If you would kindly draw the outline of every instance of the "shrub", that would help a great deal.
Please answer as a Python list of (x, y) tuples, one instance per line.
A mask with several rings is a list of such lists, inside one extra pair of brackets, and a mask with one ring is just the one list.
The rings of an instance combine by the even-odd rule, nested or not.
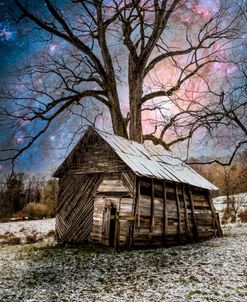
[(21, 239), (19, 237), (13, 236), (14, 237), (10, 237), (7, 241), (6, 243), (10, 245), (17, 245), (21, 243)]
[(54, 217), (55, 215), (55, 211), (57, 202), (58, 190), (58, 181), (53, 179), (49, 179), (51, 180), (48, 180), (42, 191), (41, 201), (49, 207), (51, 212), (51, 217)]
[(246, 223), (247, 223), (247, 209), (244, 209), (243, 211), (242, 209), (238, 215), (238, 217), (239, 217), (241, 222)]
[(51, 216), (51, 211), (50, 207), (46, 204), (42, 203), (29, 203), (23, 208), (22, 213), (23, 215), (28, 217), (29, 219), (33, 219), (37, 218), (38, 219)]
[(0, 223), (9, 222), (10, 219), (7, 217), (0, 217)]
[(47, 233), (47, 237), (54, 237), (55, 235), (55, 230), (51, 230)]
[(20, 244), (21, 240), (21, 239), (13, 234), (14, 233), (8, 232), (3, 233), (5, 234), (0, 235), (0, 240), (1, 244), (6, 244), (13, 245)]
[(38, 235), (34, 232), (31, 234), (26, 236), (26, 243), (36, 243), (38, 241), (37, 236)]
[(224, 224), (226, 224), (232, 219), (232, 215), (230, 211), (226, 209), (225, 209), (223, 213), (222, 219), (221, 223)]

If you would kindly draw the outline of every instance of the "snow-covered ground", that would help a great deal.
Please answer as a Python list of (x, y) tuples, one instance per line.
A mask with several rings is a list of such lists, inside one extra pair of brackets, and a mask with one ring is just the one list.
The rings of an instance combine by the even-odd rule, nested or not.
[(70, 301), (75, 302), (98, 301), (151, 301), (184, 302), (190, 301), (199, 302), (209, 301), (214, 302), (247, 302), (247, 224), (224, 225), (225, 238), (216, 238), (205, 242), (176, 247), (125, 251), (118, 251), (108, 248), (97, 248), (92, 246), (70, 247), (60, 247), (52, 243), (41, 243), (10, 246), (5, 245), (0, 246), (0, 302), (16, 301), (35, 302)]
[[(247, 193), (239, 193), (241, 194), (231, 195), (230, 194), (229, 198), (234, 199), (234, 200), (236, 204), (239, 209), (243, 209), (247, 208)], [(213, 202), (214, 204), (216, 209), (218, 212), (222, 211), (226, 208), (227, 204), (227, 196), (219, 196), (215, 198), (214, 197)]]
[(51, 240), (54, 238), (55, 224), (55, 219), (44, 219), (42, 220), (36, 220), (24, 221), (12, 222), (0, 223), (0, 243), (19, 243), (24, 243), (32, 241), (34, 242), (36, 241)]

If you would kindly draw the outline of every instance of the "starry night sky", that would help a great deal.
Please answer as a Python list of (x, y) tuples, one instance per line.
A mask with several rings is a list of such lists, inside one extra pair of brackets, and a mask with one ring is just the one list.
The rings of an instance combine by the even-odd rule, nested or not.
[[(54, 38), (48, 41), (43, 40), (47, 38), (47, 34), (38, 30), (34, 30), (32, 24), (25, 20), (17, 24), (5, 12), (10, 11), (14, 8), (14, 13), (18, 12), (14, 0), (7, 0), (5, 1), (0, 1), (0, 72), (1, 86), (12, 89), (13, 79), (15, 79), (15, 71), (24, 65), (39, 59), (41, 56), (59, 54), (63, 49), (65, 43)], [(64, 156), (65, 150), (72, 135), (72, 131), (70, 131), (70, 125), (68, 122), (64, 125), (60, 126), (59, 120), (51, 129), (28, 150), (22, 154), (15, 164), (15, 170), (33, 173), (38, 172), (45, 172), (49, 174), (51, 170), (53, 171)], [(1, 146), (8, 147), (15, 147), (21, 146), (25, 143), (24, 138), (32, 129), (28, 122), (23, 121), (18, 130), (9, 128), (8, 125), (1, 131), (0, 136)], [(41, 12), (45, 11), (46, 5), (41, 1), (33, 1), (32, 5), (34, 10)], [(10, 163), (2, 162), (0, 165), (0, 173), (9, 173), (11, 167)], [(59, 1), (60, 4), (67, 1)], [(21, 92), (23, 88), (17, 88)]]
[[(19, 24), (15, 24), (5, 12), (14, 8), (15, 5), (13, 0), (0, 0), (0, 72), (1, 86), (7, 87), (13, 90), (13, 73), (17, 68), (21, 68), (23, 64), (33, 62), (46, 55), (59, 56), (67, 50), (66, 43), (56, 38), (54, 38), (48, 41), (44, 41), (46, 34), (39, 30), (33, 30), (33, 26), (28, 22), (23, 19)], [(18, 159), (16, 166), (17, 170), (28, 172), (48, 172), (55, 169), (58, 165), (65, 153), (65, 149), (70, 141), (76, 126), (80, 122), (75, 119), (68, 119), (65, 123), (60, 119), (53, 124), (44, 136), (40, 139)], [(24, 143), (24, 138), (27, 132), (32, 130), (33, 125), (30, 125), (28, 121), (24, 121), (19, 126), (17, 131), (7, 126), (0, 131), (0, 145), (5, 147), (15, 147)], [(189, 27), (191, 21), (191, 17), (194, 14), (201, 18), (205, 17), (216, 10), (218, 1), (212, 0), (195, 0), (193, 6), (188, 6), (182, 17), (178, 18), (177, 22), (181, 22)], [(31, 1), (34, 10), (42, 12), (46, 9), (45, 4), (41, 1)], [(10, 165), (1, 161), (0, 166), (0, 173), (7, 173), (10, 169)], [(65, 6), (66, 1), (61, 0), (56, 2), (61, 6)], [(126, 91), (127, 87), (122, 87), (120, 94), (124, 95)], [(21, 94), (23, 87), (18, 87), (18, 88)], [(105, 124), (101, 127), (108, 128)], [(39, 124), (34, 127), (39, 127)]]

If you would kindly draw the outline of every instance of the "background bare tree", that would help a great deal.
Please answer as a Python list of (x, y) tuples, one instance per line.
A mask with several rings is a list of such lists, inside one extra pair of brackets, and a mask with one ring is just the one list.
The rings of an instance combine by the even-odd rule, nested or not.
[(24, 187), (24, 175), (23, 173), (19, 173), (17, 174), (13, 174), (12, 177), (6, 177), (6, 179), (2, 179), (1, 181), (2, 183), (0, 205), (0, 217), (9, 217), (9, 216), (23, 208), (25, 200)]
[(15, 215), (18, 219), (26, 217), (32, 218), (53, 217), (55, 214), (55, 210), (58, 191), (58, 181), (55, 179), (47, 179), (43, 174), (29, 175), (22, 173), (16, 173), (6, 176), (2, 176), (0, 180), (0, 219), (4, 220), (14, 216)]
[[(2, 127), (13, 125), (18, 128), (23, 123), (31, 123), (30, 134), (22, 138), (24, 142), (21, 147), (2, 148), (2, 159), (14, 160), (27, 149), (57, 121), (65, 122), (72, 116), (78, 117), (85, 122), (97, 122), (98, 114), (102, 113), (110, 118), (114, 133), (140, 142), (146, 138), (167, 148), (176, 143), (188, 139), (202, 125), (198, 122), (202, 117), (197, 114), (195, 120), (184, 124), (185, 120), (181, 110), (173, 115), (164, 115), (172, 104), (186, 106), (192, 118), (196, 102), (201, 104), (200, 100), (211, 90), (209, 85), (206, 91), (199, 89), (195, 96), (191, 91), (191, 85), (199, 79), (210, 85), (208, 65), (224, 63), (226, 59), (223, 54), (238, 46), (234, 41), (238, 38), (244, 10), (238, 5), (221, 3), (217, 11), (212, 11), (204, 18), (200, 15), (193, 15), (191, 8), (193, 1), (178, 0), (130, 1), (112, 1), (72, 0), (60, 7), (50, 0), (44, 0), (46, 8), (41, 11), (35, 11), (29, 1), (15, 0), (16, 8), (10, 13), (17, 22), (31, 22), (44, 40), (64, 41), (63, 55), (47, 55), (39, 60), (37, 58), (18, 71), (18, 82), (14, 85), (20, 85), (21, 90), (3, 88), (1, 94), (2, 99), (0, 111)], [(190, 25), (180, 17), (190, 10)], [(73, 130), (79, 134), (83, 123)], [(204, 119), (204, 126), (208, 121), (208, 114)], [(163, 76), (158, 72), (163, 65)], [(179, 131), (186, 125), (187, 132)], [(120, 92), (126, 86), (125, 94)], [(147, 129), (143, 132), (143, 122)]]
[[(169, 131), (173, 130), (177, 137), (177, 141), (183, 141), (186, 136), (189, 139), (187, 143), (188, 150), (187, 155), (187, 159), (191, 163), (198, 163), (198, 159), (194, 160), (190, 158), (189, 146), (190, 141), (194, 138), (198, 141), (196, 145), (202, 147), (206, 150), (207, 156), (201, 159), (201, 163), (209, 164), (216, 163), (226, 166), (232, 165), (234, 159), (237, 154), (246, 151), (247, 143), (247, 85), (246, 62), (241, 60), (237, 62), (228, 57), (225, 64), (229, 64), (232, 71), (230, 74), (226, 74), (223, 82), (215, 88), (213, 84), (210, 86), (206, 78), (202, 79), (206, 83), (208, 88), (206, 97), (206, 101), (201, 101), (200, 96), (187, 104), (176, 103), (177, 112), (169, 120), (165, 115), (160, 123), (164, 126), (163, 131)], [(219, 147), (221, 151), (217, 158), (217, 148)]]

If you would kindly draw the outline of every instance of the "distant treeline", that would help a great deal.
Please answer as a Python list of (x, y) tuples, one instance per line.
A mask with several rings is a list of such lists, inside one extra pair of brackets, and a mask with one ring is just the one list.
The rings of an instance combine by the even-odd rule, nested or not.
[(32, 176), (22, 173), (15, 173), (10, 176), (5, 176), (1, 177), (0, 182), (0, 218), (7, 218), (14, 217), (19, 218), (23, 217), (34, 218), (47, 217), (51, 217), (55, 215), (55, 208), (57, 199), (58, 189), (58, 183), (56, 179), (48, 179), (43, 175), (39, 174)]
[[(247, 151), (241, 153), (234, 161), (231, 165), (227, 166), (223, 166), (216, 163), (210, 164), (211, 165), (199, 164), (193, 165), (193, 168), (197, 171), (203, 176), (213, 183), (219, 188), (219, 192), (217, 192), (217, 195), (223, 195), (227, 196), (247, 192)], [(221, 159), (222, 162), (225, 159)]]

